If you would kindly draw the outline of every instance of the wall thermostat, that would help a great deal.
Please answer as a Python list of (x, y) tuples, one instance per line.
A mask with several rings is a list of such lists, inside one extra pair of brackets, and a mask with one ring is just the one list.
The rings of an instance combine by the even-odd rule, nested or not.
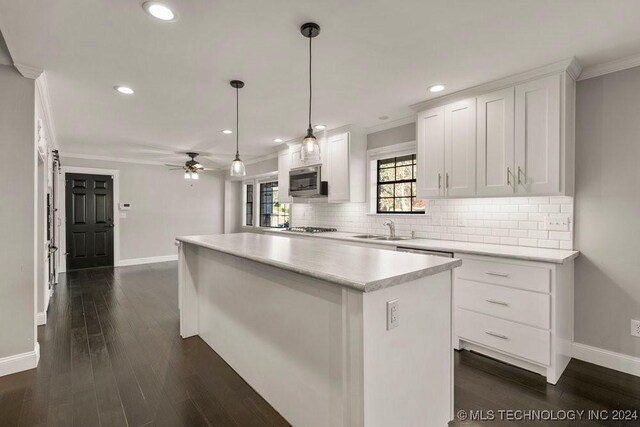
[(130, 210), (131, 208), (131, 204), (129, 203), (119, 203), (119, 209), (122, 210)]

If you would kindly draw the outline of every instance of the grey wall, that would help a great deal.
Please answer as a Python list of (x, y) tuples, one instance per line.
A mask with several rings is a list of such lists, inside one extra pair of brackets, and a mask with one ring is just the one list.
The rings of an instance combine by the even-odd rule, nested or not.
[(35, 84), (33, 80), (24, 78), (12, 67), (0, 65), (0, 149), (3, 154), (0, 158), (0, 269), (2, 275), (0, 283), (0, 358), (12, 355), (33, 351), (35, 344), (35, 275), (34, 271), (35, 207), (35, 171), (34, 114)]
[(367, 135), (367, 149), (373, 149), (389, 145), (412, 141), (416, 140), (416, 123), (410, 123), (408, 124), (370, 134)]
[(640, 67), (578, 82), (577, 90), (576, 149), (575, 244), (581, 255), (576, 261), (575, 292), (575, 341), (629, 355), (640, 356), (640, 339), (630, 336), (630, 319), (640, 319), (640, 206), (640, 174), (638, 170), (640, 163)]
[(133, 208), (126, 212), (127, 218), (120, 218), (120, 256), (121, 260), (172, 255), (178, 254), (174, 242), (176, 236), (198, 234), (219, 234), (223, 232), (224, 184), (221, 172), (210, 172), (201, 174), (199, 180), (194, 182), (185, 180), (181, 171), (170, 171), (164, 166), (93, 160), (66, 158), (62, 148), (62, 166), (78, 166), (119, 170), (120, 202), (130, 202)]

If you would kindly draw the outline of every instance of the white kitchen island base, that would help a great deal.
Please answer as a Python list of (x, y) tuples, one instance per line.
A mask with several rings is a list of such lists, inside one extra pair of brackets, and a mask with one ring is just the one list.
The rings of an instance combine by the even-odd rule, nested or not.
[[(197, 245), (183, 242), (180, 246), (179, 280), (180, 284), (180, 332), (183, 338), (198, 335), (210, 346), (289, 422), (297, 426), (445, 426), (452, 417), (451, 282), (451, 269), (368, 293), (324, 280)], [(387, 302), (398, 299), (400, 325), (387, 331)], [(370, 252), (376, 249), (352, 248)]]

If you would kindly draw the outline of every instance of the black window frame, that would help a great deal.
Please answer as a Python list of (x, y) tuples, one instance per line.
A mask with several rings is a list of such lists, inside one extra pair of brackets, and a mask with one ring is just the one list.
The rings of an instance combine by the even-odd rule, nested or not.
[(250, 227), (254, 226), (254, 208), (255, 186), (253, 182), (245, 184), (245, 219), (244, 217), (245, 222), (244, 225)]
[[(283, 204), (279, 203), (274, 195), (273, 188), (278, 188), (278, 180), (273, 180), (271, 181), (258, 182), (259, 188), (258, 192), (259, 202), (259, 227), (264, 228), (286, 228), (290, 226), (291, 216), (289, 203)], [(277, 206), (280, 205), (287, 205), (286, 216), (280, 215), (274, 215), (271, 213), (265, 214), (263, 208), (267, 206)], [(282, 225), (270, 225), (272, 222), (271, 218), (275, 216), (278, 218), (287, 218), (287, 221), (283, 221)], [(271, 190), (269, 195), (263, 193), (263, 185), (266, 189)], [(266, 225), (265, 216), (269, 215), (269, 225)]]
[[(415, 214), (413, 215), (425, 214), (426, 209), (418, 211), (413, 211), (414, 199), (421, 199), (416, 196), (409, 196), (411, 209), (410, 211), (395, 211), (395, 199), (406, 198), (406, 196), (398, 198), (395, 194), (395, 184), (408, 183), (412, 183), (414, 187), (416, 184), (416, 169), (415, 167), (417, 163), (416, 154), (408, 154), (378, 159), (376, 163), (376, 213), (381, 214)], [(404, 166), (398, 166), (398, 159), (408, 158), (411, 157), (412, 162), (411, 166), (412, 174), (412, 179), (405, 179), (389, 181), (380, 181), (380, 173), (381, 169), (394, 169), (397, 171), (398, 168)], [(380, 197), (380, 187), (383, 185), (388, 185), (392, 184), (394, 195), (391, 197)], [(380, 199), (389, 199), (393, 200), (394, 210), (390, 211), (380, 210)], [(381, 168), (381, 165), (388, 163), (393, 159), (394, 166)], [(397, 175), (394, 170), (394, 177)]]

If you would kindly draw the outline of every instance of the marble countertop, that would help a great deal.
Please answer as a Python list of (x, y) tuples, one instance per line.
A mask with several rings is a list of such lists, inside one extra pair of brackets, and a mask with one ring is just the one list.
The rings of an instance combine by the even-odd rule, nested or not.
[(255, 261), (355, 289), (364, 292), (369, 292), (432, 275), (461, 266), (461, 260), (456, 259), (390, 251), (382, 249), (355, 246), (326, 241), (294, 239), (282, 236), (253, 233), (235, 233), (231, 234), (190, 236), (177, 237), (176, 240)]
[(503, 257), (533, 261), (561, 264), (579, 256), (579, 251), (555, 249), (476, 243), (416, 238), (411, 240), (391, 241), (365, 239), (353, 237), (363, 233), (330, 232), (313, 234), (309, 233), (299, 233), (275, 229), (273, 230), (262, 230), (267, 233), (285, 236), (295, 236), (349, 241), (375, 245), (384, 245), (394, 247), (402, 247), (470, 254)]

